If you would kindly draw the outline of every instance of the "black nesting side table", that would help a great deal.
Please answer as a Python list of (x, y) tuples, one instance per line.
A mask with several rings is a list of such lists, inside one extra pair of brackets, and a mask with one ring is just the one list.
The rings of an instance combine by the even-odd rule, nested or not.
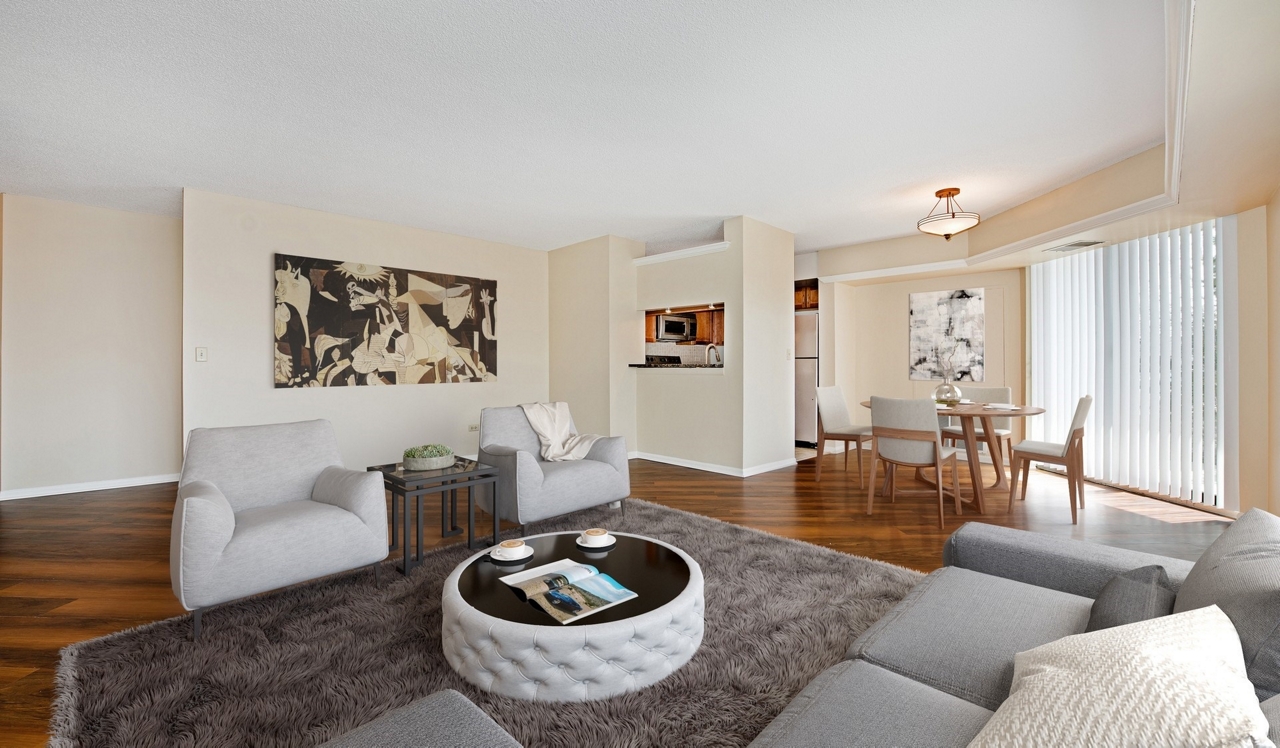
[[(463, 532), (457, 525), (457, 494), (459, 489), (469, 488), (467, 539), (469, 548), (476, 549), (475, 512), (477, 489), (488, 484), (495, 509), (497, 501), (498, 468), (471, 460), (459, 458), (453, 466), (437, 470), (419, 471), (405, 470), (402, 463), (396, 463), (369, 467), (368, 471), (378, 471), (383, 474), (385, 487), (392, 495), (392, 550), (403, 546), (403, 559), (402, 570), (406, 575), (423, 562), (423, 496), (439, 492), (441, 501), (441, 537), (451, 537)], [(410, 542), (410, 499), (415, 500), (416, 526), (416, 550)], [(495, 510), (493, 518), (493, 545), (499, 541), (499, 517)], [(401, 505), (400, 512), (396, 511), (397, 499)]]

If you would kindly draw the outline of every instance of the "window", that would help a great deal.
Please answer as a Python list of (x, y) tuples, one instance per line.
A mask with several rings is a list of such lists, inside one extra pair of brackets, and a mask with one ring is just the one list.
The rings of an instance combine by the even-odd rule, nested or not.
[(1224, 231), (1227, 219), (1218, 219), (1031, 266), (1030, 273), (1031, 404), (1046, 408), (1046, 415), (1028, 420), (1028, 438), (1059, 442), (1065, 439), (1078, 397), (1090, 393), (1096, 398), (1085, 431), (1085, 475), (1091, 478), (1194, 502), (1224, 507), (1225, 464), (1224, 331)]

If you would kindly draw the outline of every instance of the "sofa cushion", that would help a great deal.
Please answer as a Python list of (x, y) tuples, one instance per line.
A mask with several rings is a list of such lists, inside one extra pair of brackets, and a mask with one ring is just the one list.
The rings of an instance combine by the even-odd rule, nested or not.
[(974, 748), (1037, 748), (1041, 746), (1199, 746), (1274, 747), (1267, 735), (1269, 727), (1246, 674), (1238, 638), (1229, 618), (1214, 606), (1061, 639), (1017, 655), (1013, 691), (970, 746)]
[(1280, 518), (1255, 508), (1231, 524), (1196, 562), (1179, 592), (1174, 607), (1176, 613), (1216, 604), (1228, 615), (1239, 635), (1250, 680), (1255, 684), (1260, 701), (1280, 693), (1280, 595)]
[(945, 567), (930, 574), (896, 606), (854, 642), (847, 655), (851, 659), (862, 659), (994, 711), (1008, 695), (1013, 673), (1015, 654), (1085, 630), (1093, 600), (955, 567)]
[(220, 554), (197, 563), (195, 559), (183, 559), (183, 582), (186, 604), (192, 608), (203, 607), (382, 561), (387, 555), (387, 540), (373, 531), (356, 515), (337, 506), (308, 500), (303, 500), (244, 510), (235, 514), (235, 528), (230, 540)]
[(1153, 565), (1136, 569), (1117, 575), (1105, 586), (1092, 606), (1086, 633), (1169, 615), (1172, 611), (1176, 595), (1163, 566)]
[(519, 743), (491, 718), (463, 695), (453, 690), (443, 690), (391, 711), (337, 738), (322, 744), (323, 748), (521, 748)]
[(976, 522), (968, 522), (950, 536), (943, 548), (943, 561), (945, 566), (956, 566), (1094, 599), (1116, 574), (1147, 565), (1162, 565), (1176, 591), (1193, 566), (1192, 562), (1168, 557), (1066, 538)]
[(821, 673), (751, 743), (752, 748), (815, 748), (829, 746), (879, 748), (886, 746), (927, 746), (940, 748), (967, 745), (992, 715), (991, 711), (863, 661), (844, 661)]

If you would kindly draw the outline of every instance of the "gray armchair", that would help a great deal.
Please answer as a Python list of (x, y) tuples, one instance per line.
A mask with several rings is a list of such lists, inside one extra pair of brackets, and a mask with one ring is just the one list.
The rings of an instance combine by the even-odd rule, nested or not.
[(201, 609), (276, 588), (378, 562), (388, 555), (386, 501), (381, 473), (343, 469), (333, 429), (327, 420), (190, 431), (171, 529), (171, 579), (174, 593), (186, 609), (195, 611), (195, 637), (199, 636)]
[[(484, 408), (481, 413), (479, 437), (479, 461), (499, 467), (499, 517), (522, 525), (532, 522), (624, 499), (631, 494), (626, 446), (624, 437), (608, 437), (597, 440), (583, 460), (553, 462), (542, 459), (539, 439), (521, 407)], [(483, 495), (476, 500), (482, 508), (492, 513), (492, 501)]]

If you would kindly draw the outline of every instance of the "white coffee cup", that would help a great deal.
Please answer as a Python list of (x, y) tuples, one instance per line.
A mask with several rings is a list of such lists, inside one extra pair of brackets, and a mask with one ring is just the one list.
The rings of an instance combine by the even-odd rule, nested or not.
[(607, 546), (613, 544), (617, 540), (607, 532), (604, 528), (592, 528), (585, 531), (578, 537), (577, 542), (582, 546), (595, 548)]
[(517, 539), (513, 539), (502, 542), (490, 552), (492, 556), (500, 560), (512, 560), (523, 558), (527, 552), (525, 543), (521, 540)]

